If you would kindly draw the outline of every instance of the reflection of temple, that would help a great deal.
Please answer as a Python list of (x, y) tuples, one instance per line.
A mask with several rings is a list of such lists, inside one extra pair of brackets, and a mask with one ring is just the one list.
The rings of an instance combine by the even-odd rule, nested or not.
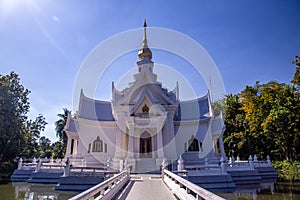
[(91, 99), (84, 95), (81, 90), (78, 113), (73, 117), (69, 115), (65, 129), (68, 136), (68, 140), (66, 156), (72, 159), (75, 164), (76, 159), (84, 159), (88, 166), (96, 166), (110, 158), (110, 166), (119, 169), (122, 162), (126, 161), (133, 171), (138, 172), (151, 171), (159, 169), (163, 159), (172, 160), (176, 159), (182, 154), (186, 155), (186, 159), (199, 160), (203, 160), (206, 156), (211, 162), (219, 160), (219, 155), (224, 152), (222, 137), (223, 123), (222, 118), (213, 118), (209, 93), (200, 98), (188, 101), (180, 101), (178, 84), (171, 92), (163, 87), (161, 83), (157, 81), (157, 75), (153, 73), (152, 53), (148, 46), (145, 23), (144, 30), (144, 36), (142, 44), (142, 48), (138, 51), (137, 73), (133, 76), (133, 82), (129, 83), (127, 88), (119, 92), (112, 83), (112, 101), (102, 101)]

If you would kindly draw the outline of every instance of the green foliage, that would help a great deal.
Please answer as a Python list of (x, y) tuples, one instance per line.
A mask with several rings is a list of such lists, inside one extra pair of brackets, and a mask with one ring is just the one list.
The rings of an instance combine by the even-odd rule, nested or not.
[(15, 169), (17, 168), (17, 163), (11, 162), (4, 162), (0, 163), (0, 184), (9, 182), (10, 181), (10, 177)]
[(51, 141), (47, 138), (45, 136), (41, 136), (43, 137), (40, 137), (39, 141), (40, 157), (45, 157), (49, 158), (52, 157), (52, 152)]
[(300, 162), (298, 161), (292, 161), (284, 160), (282, 161), (274, 161), (272, 164), (279, 174), (279, 177), (278, 177), (280, 181), (300, 181)]
[(21, 152), (24, 145), (24, 139), (25, 125), (27, 118), (26, 114), (29, 110), (29, 103), (28, 96), (30, 91), (26, 89), (20, 84), (20, 80), (18, 74), (12, 72), (8, 75), (4, 76), (0, 75), (0, 138), (0, 161), (10, 160), (17, 156)]
[(52, 149), (52, 157), (55, 158), (64, 158), (65, 153), (65, 149), (66, 147), (63, 143), (62, 141), (58, 141), (54, 143), (53, 143), (51, 147)]
[(291, 82), (296, 85), (297, 85), (299, 89), (300, 85), (300, 58), (299, 56), (295, 56), (295, 61), (294, 61), (291, 63), (296, 65), (296, 71), (293, 78)]
[(241, 159), (246, 159), (247, 156), (256, 154), (258, 157), (265, 158), (268, 154), (274, 159), (300, 160), (300, 149), (298, 148), (300, 144), (300, 98), (299, 89), (294, 85), (288, 85), (283, 83), (279, 83), (275, 81), (271, 81), (265, 84), (261, 84), (258, 82), (253, 86), (248, 86), (239, 94), (226, 96), (224, 101), (226, 130), (224, 134), (224, 138), (225, 150), (228, 156), (235, 156), (239, 155)]
[[(4, 76), (0, 74), (0, 145), (0, 162), (3, 163), (8, 160), (8, 163), (12, 163), (14, 158), (19, 157), (29, 158), (36, 157), (46, 154), (46, 148), (42, 146), (39, 142), (41, 132), (44, 131), (45, 127), (47, 123), (44, 118), (41, 114), (34, 120), (28, 119), (27, 116), (29, 111), (30, 105), (28, 97), (30, 91), (23, 86), (20, 82), (20, 78), (14, 71), (9, 74)], [(49, 149), (51, 141), (48, 139)]]
[(64, 132), (64, 127), (66, 124), (68, 115), (70, 111), (66, 108), (63, 108), (63, 112), (64, 113), (56, 115), (60, 118), (55, 122), (56, 129), (55, 127), (56, 132), (56, 136), (61, 140), (59, 141), (63, 141), (66, 145), (67, 140), (67, 136), (65, 130)]
[(230, 94), (231, 95), (227, 95), (223, 102), (224, 102), (223, 110), (225, 111), (225, 120), (226, 130), (223, 135), (224, 139), (225, 148), (225, 152), (227, 152), (228, 156), (240, 156), (241, 159), (246, 159), (246, 158), (249, 153), (249, 148), (248, 139), (249, 137), (247, 124), (245, 121), (245, 114), (241, 109), (241, 102), (238, 95), (234, 95)]
[[(65, 131), (64, 132), (64, 128), (66, 124), (68, 115), (70, 112), (66, 107), (65, 109), (64, 107), (63, 112), (64, 113), (56, 115), (60, 118), (55, 122), (56, 129), (55, 127), (56, 132), (56, 136), (59, 138), (60, 142), (62, 142), (63, 145), (61, 147), (62, 155), (57, 156), (60, 157), (64, 155), (66, 151), (67, 139), (67, 135)], [(57, 143), (58, 147), (60, 144), (61, 143)]]
[[(38, 157), (43, 157), (44, 151), (38, 141), (40, 137), (41, 132), (44, 131), (45, 127), (47, 123), (45, 120), (45, 118), (40, 114), (34, 121), (32, 120), (27, 120), (26, 124), (25, 125), (25, 135), (24, 133), (25, 144), (22, 152), (20, 156), (23, 157), (27, 158)], [(41, 138), (45, 138), (44, 136)], [(52, 142), (48, 139), (50, 142), (51, 143)]]

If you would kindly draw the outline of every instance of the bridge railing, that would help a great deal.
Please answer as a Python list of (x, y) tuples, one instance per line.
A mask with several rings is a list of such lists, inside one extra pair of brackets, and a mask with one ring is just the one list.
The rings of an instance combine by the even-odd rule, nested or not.
[(226, 200), (221, 197), (196, 185), (185, 179), (165, 169), (163, 169), (162, 177), (163, 181), (179, 199), (190, 200), (199, 200), (203, 199), (212, 200)]
[(186, 167), (185, 165), (185, 170), (190, 173), (192, 173), (196, 171), (198, 173), (215, 174), (223, 174), (222, 169), (220, 165), (187, 165)]
[(256, 155), (252, 158), (251, 154), (248, 159), (248, 161), (246, 160), (240, 160), (237, 156), (237, 160), (233, 157), (230, 158), (228, 163), (228, 167), (233, 168), (231, 169), (244, 168), (248, 168), (253, 169), (257, 167), (271, 167), (272, 165), (270, 158), (270, 156), (268, 155), (266, 160), (258, 160)]
[(126, 171), (123, 171), (95, 186), (71, 198), (70, 200), (94, 200), (92, 199), (101, 200), (108, 200), (112, 199), (119, 190), (130, 180), (130, 176), (129, 171), (125, 170)]

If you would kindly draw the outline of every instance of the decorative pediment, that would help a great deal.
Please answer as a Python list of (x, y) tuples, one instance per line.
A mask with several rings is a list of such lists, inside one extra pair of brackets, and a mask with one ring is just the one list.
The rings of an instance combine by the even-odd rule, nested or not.
[(122, 91), (117, 91), (113, 84), (112, 90), (113, 94), (113, 100), (114, 104), (123, 105), (132, 105), (136, 103), (142, 97), (146, 95), (154, 102), (163, 105), (172, 105), (177, 104), (177, 100), (173, 91), (168, 92), (167, 89), (163, 88), (161, 83), (157, 81), (157, 75), (152, 72), (153, 63), (149, 63), (141, 65), (141, 71), (137, 74), (134, 75), (134, 82), (130, 83), (129, 86)]
[(164, 109), (156, 104), (150, 100), (148, 96), (143, 96), (145, 97), (141, 98), (141, 101), (137, 102), (135, 106), (132, 110), (131, 113), (132, 116), (148, 117), (151, 116), (160, 116), (164, 115)]

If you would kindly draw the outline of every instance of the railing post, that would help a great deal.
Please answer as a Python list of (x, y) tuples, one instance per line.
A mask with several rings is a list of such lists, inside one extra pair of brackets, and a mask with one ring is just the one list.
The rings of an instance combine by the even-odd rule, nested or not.
[(186, 193), (189, 194), (191, 193), (189, 188), (187, 186), (186, 188)]
[(35, 172), (41, 171), (40, 170), (42, 162), (41, 157), (40, 159), (39, 157), (38, 162), (36, 166)]
[(63, 176), (69, 176), (70, 166), (70, 162), (69, 158), (67, 158), (66, 163), (64, 170), (64, 172)]
[(18, 169), (21, 170), (22, 169), (23, 161), (22, 157), (21, 157), (18, 162)]
[(182, 157), (182, 156), (181, 154), (178, 160), (178, 164), (177, 169), (178, 167), (178, 172), (181, 172), (185, 170), (184, 161)]
[(127, 171), (129, 169), (128, 164), (128, 158), (126, 158), (124, 162), (124, 167)]
[(220, 160), (221, 166), (221, 173), (224, 174), (225, 174), (227, 170), (226, 169), (225, 158), (224, 160), (223, 155)]
[(110, 162), (111, 158), (109, 156), (107, 160), (106, 159), (106, 164), (105, 168), (106, 170), (104, 171), (109, 171)]
[(233, 166), (235, 165), (235, 159), (233, 155), (231, 158), (232, 167)]
[(164, 169), (168, 166), (168, 162), (166, 158), (164, 158), (162, 162), (162, 168)]
[(165, 157), (162, 162), (162, 170), (161, 168), (162, 176), (162, 180), (164, 180), (164, 171), (168, 164), (167, 160)]
[(250, 167), (250, 169), (254, 169), (253, 162), (251, 154), (248, 159)]
[(267, 162), (268, 166), (272, 166), (271, 159), (270, 161), (270, 157), (271, 156), (267, 155)]
[(33, 164), (36, 164), (36, 158), (34, 157), (32, 161)]
[(254, 163), (255, 162), (258, 162), (256, 154), (255, 154), (253, 158)]
[(119, 171), (122, 172), (124, 168), (124, 164), (123, 160), (120, 160), (119, 163)]

